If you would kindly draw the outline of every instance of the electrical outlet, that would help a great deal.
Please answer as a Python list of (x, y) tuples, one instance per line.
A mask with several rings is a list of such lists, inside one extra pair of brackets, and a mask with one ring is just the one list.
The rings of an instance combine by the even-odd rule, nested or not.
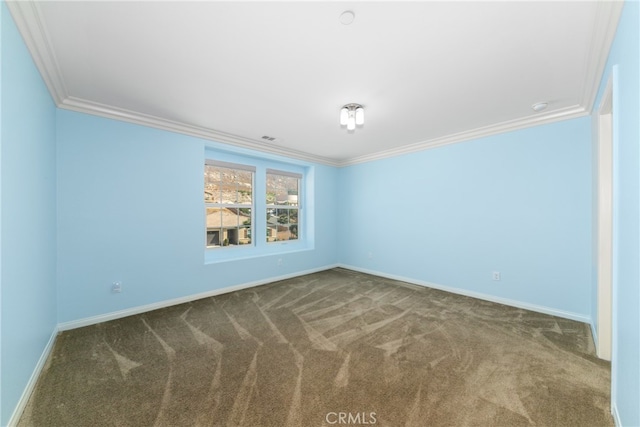
[(279, 258), (277, 261), (277, 265), (280, 266), (284, 265), (283, 264), (283, 262), (282, 258)]
[(494, 271), (492, 274), (492, 279), (495, 281), (500, 281), (501, 279), (501, 273), (498, 271)]
[(117, 281), (112, 283), (111, 292), (114, 293), (121, 293), (122, 291), (122, 282)]
[(368, 259), (372, 259), (373, 258), (373, 254), (374, 253), (370, 252), (368, 254)]

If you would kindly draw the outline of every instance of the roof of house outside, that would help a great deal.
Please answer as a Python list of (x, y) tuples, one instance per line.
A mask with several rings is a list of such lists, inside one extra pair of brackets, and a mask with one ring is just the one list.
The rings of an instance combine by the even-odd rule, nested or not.
[[(207, 229), (226, 228), (231, 228), (243, 225), (244, 222), (251, 219), (251, 217), (240, 212), (239, 209), (229, 208), (211, 208), (207, 210), (206, 221)], [(220, 222), (220, 211), (222, 211), (222, 219)]]

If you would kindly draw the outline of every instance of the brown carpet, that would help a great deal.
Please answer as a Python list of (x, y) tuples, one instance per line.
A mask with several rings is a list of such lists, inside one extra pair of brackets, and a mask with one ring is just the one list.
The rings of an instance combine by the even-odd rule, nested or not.
[(596, 358), (588, 325), (581, 323), (341, 269), (335, 269), (61, 333), (18, 426), (261, 426), (294, 427), (343, 425), (360, 426), (613, 426), (609, 407), (610, 365)]

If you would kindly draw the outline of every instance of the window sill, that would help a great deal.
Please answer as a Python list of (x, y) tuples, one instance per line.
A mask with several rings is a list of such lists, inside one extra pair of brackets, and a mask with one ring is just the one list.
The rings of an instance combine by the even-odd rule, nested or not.
[(284, 241), (278, 242), (263, 243), (261, 246), (252, 246), (248, 247), (242, 246), (230, 248), (226, 247), (209, 248), (205, 249), (204, 260), (204, 264), (214, 264), (232, 261), (237, 261), (269, 256), (313, 250), (313, 245), (304, 241)]

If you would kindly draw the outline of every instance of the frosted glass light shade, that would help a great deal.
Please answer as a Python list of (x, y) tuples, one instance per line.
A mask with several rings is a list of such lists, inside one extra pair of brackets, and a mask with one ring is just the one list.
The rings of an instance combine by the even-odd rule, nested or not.
[(354, 130), (356, 126), (356, 122), (355, 115), (353, 111), (350, 111), (349, 114), (347, 125), (347, 129), (350, 130)]
[(362, 107), (358, 107), (355, 111), (355, 124), (358, 125), (363, 125), (364, 123), (364, 110)]
[(348, 119), (348, 109), (345, 107), (343, 107), (340, 112), (340, 123), (342, 126), (347, 125)]

